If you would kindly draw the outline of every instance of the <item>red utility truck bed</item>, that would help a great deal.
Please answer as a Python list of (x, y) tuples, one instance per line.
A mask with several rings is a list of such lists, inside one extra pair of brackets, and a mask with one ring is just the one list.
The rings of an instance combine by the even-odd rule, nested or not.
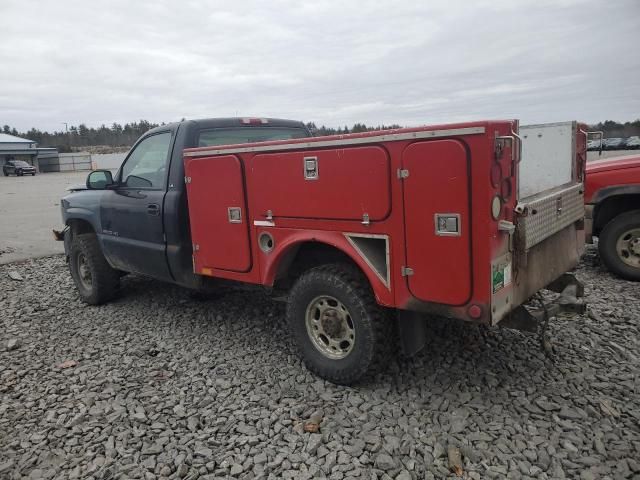
[(187, 149), (184, 155), (195, 274), (272, 286), (292, 279), (303, 251), (315, 260), (322, 255), (348, 259), (364, 273), (380, 305), (405, 310), (433, 313), (495, 325), (526, 300), (576, 265), (584, 245), (583, 171), (586, 157), (586, 134), (576, 122), (519, 128), (517, 120), (505, 120), (434, 126), (292, 140)]

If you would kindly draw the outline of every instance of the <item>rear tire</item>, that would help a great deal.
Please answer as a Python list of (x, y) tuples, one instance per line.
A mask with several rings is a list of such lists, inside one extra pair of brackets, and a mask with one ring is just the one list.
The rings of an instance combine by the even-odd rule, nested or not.
[(118, 289), (120, 276), (117, 270), (113, 269), (106, 261), (94, 234), (83, 234), (74, 236), (71, 246), (69, 265), (72, 277), (82, 300), (86, 303), (96, 305), (104, 303), (112, 298)]
[(640, 281), (640, 210), (634, 210), (620, 214), (607, 223), (600, 234), (598, 247), (601, 259), (608, 269), (621, 277), (629, 280)]
[(296, 282), (289, 295), (287, 318), (305, 365), (313, 373), (333, 383), (349, 385), (365, 377), (375, 374), (379, 366), (385, 365), (390, 352), (392, 323), (382, 308), (378, 306), (367, 280), (359, 270), (349, 265), (336, 264), (321, 266), (307, 271)]

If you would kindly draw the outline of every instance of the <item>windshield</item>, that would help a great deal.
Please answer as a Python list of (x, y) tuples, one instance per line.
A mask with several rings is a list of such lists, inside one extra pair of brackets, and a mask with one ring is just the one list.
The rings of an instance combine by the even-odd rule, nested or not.
[(25, 167), (31, 166), (26, 162), (24, 161), (14, 161), (12, 162), (14, 166)]
[(198, 146), (201, 147), (248, 143), (276, 140), (284, 140), (308, 137), (308, 132), (302, 128), (270, 127), (232, 127), (228, 128), (218, 128), (199, 131)]

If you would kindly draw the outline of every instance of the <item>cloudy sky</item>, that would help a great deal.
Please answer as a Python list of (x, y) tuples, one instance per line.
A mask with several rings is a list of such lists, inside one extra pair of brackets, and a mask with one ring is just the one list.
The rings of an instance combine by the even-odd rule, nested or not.
[(166, 1), (160, 0), (66, 1), (0, 0), (0, 124), (8, 124), (22, 131), (34, 127), (44, 130), (64, 130), (63, 122), (93, 126), (144, 119), (157, 122), (216, 116), (266, 116), (294, 118), (335, 127), (356, 122), (413, 125), (490, 118), (518, 118), (527, 123), (577, 119), (589, 122), (611, 119), (625, 121), (640, 118), (640, 0), (534, 0), (324, 1)]

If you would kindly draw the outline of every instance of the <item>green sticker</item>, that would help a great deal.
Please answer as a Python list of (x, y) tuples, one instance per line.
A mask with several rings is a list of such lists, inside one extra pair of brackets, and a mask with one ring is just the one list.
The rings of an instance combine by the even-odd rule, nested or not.
[(504, 269), (494, 266), (493, 271), (492, 277), (493, 293), (495, 293), (504, 287)]

